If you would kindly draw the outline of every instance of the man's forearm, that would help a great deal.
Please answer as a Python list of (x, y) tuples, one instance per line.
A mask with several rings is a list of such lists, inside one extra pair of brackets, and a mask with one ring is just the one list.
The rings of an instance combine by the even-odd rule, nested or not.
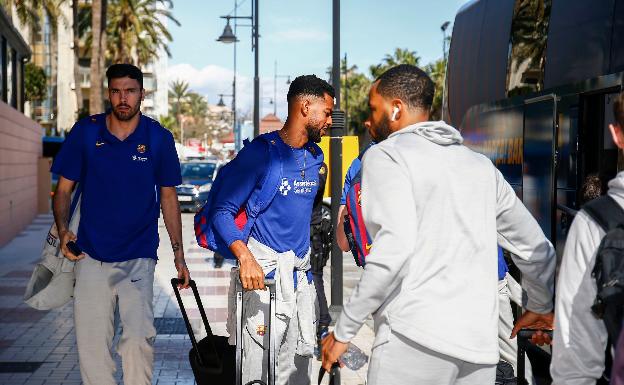
[(175, 257), (184, 256), (182, 238), (182, 227), (179, 203), (175, 194), (174, 194), (163, 197), (161, 203), (164, 222), (170, 238), (173, 252)]
[(68, 230), (70, 215), (71, 197), (71, 193), (60, 191), (57, 190), (54, 196), (53, 203), (53, 212), (58, 234), (64, 231)]
[(344, 218), (346, 206), (341, 206), (339, 210), (338, 221), (335, 232), (336, 236), (336, 240), (341, 250), (345, 252), (350, 251), (350, 246), (345, 233), (344, 226)]

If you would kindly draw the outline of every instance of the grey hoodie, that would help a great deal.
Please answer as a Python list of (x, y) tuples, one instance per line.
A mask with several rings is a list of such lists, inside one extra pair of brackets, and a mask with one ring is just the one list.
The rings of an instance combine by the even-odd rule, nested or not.
[(424, 122), (406, 127), (368, 150), (363, 160), (362, 193), (363, 216), (373, 242), (364, 272), (336, 324), (335, 335), (338, 340), (345, 342), (353, 338), (369, 314), (373, 313), (376, 332), (375, 346), (387, 342), (390, 330), (437, 352), (472, 363), (493, 364), (498, 363), (497, 243), (517, 256), (513, 259), (524, 274), (523, 286), (528, 295), (527, 309), (543, 314), (552, 310), (553, 282), (556, 253), (537, 223), (516, 196), (513, 190), (489, 159), (463, 146), (461, 134), (457, 130), (443, 122)]
[[(551, 372), (554, 385), (593, 385), (603, 373), (607, 340), (607, 332), (603, 322), (592, 314), (591, 310), (596, 294), (596, 282), (590, 275), (594, 267), (597, 250), (605, 233), (602, 228), (582, 210), (575, 217), (568, 234), (558, 277), (552, 363)], [(624, 172), (620, 172), (609, 184), (608, 194), (624, 208)]]

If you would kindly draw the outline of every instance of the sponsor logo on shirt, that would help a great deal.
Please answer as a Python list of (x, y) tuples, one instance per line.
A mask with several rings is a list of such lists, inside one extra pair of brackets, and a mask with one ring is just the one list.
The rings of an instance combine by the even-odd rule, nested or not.
[(317, 186), (317, 181), (313, 180), (313, 181), (304, 180), (300, 181), (295, 180), (294, 182), (295, 190), (295, 194), (309, 194), (313, 192), (312, 188)]
[(133, 155), (132, 158), (133, 161), (141, 162), (145, 162), (149, 159), (146, 157), (142, 157), (135, 155)]
[(280, 193), (284, 196), (287, 196), (289, 191), (293, 190), (287, 178), (282, 178), (282, 181), (279, 189)]
[(305, 180), (294, 180), (292, 183), (293, 185), (291, 186), (291, 182), (287, 178), (283, 178), (280, 186), (279, 191), (283, 196), (287, 196), (289, 192), (293, 190), (294, 185), (294, 194), (310, 194), (313, 192), (313, 188), (317, 186), (318, 182), (314, 180), (313, 181)]

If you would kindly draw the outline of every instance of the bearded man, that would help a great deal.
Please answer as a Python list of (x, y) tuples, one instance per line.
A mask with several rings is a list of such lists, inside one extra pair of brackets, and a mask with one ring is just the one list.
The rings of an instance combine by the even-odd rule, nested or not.
[[(245, 325), (243, 336), (243, 383), (255, 380), (267, 381), (268, 327), (269, 293), (263, 290), (265, 278), (275, 278), (277, 291), (276, 325), (271, 325), (271, 332), (277, 334), (278, 345), (276, 374), (278, 384), (304, 385), (310, 383), (311, 363), (315, 342), (315, 306), (316, 296), (310, 271), (310, 220), (314, 201), (319, 185), (319, 170), (323, 162), (323, 153), (317, 144), (332, 124), (332, 111), (334, 103), (334, 90), (327, 82), (313, 75), (298, 76), (291, 84), (287, 95), (288, 116), (282, 129), (261, 135), (243, 148), (227, 166), (227, 174), (223, 173), (220, 187), (213, 198), (214, 214), (208, 219), (216, 234), (238, 261), (239, 269), (233, 270), (230, 291), (228, 329), (231, 336), (236, 333), (233, 289), (239, 278), (245, 291), (243, 298), (244, 308), (243, 321)], [(270, 186), (271, 196), (260, 198), (267, 205), (258, 213), (253, 213), (248, 202), (257, 202), (257, 194), (274, 173), (279, 173), (278, 182)], [(250, 231), (241, 231), (234, 220), (244, 210), (253, 221)]]
[[(82, 381), (88, 385), (113, 385), (117, 383), (114, 374), (116, 368), (110, 349), (113, 341), (115, 308), (118, 307), (123, 331), (117, 350), (122, 358), (124, 382), (128, 384), (148, 385), (152, 383), (154, 340), (157, 334), (153, 324), (153, 280), (159, 242), (158, 223), (161, 208), (174, 254), (174, 263), (183, 287), (188, 287), (190, 276), (185, 262), (182, 244), (180, 211), (175, 186), (181, 183), (180, 167), (172, 134), (157, 122), (141, 114), (140, 108), (144, 95), (142, 71), (130, 64), (115, 64), (107, 69), (108, 95), (112, 108), (110, 112), (85, 118), (75, 124), (54, 161), (51, 171), (59, 175), (53, 209), (63, 255), (75, 263), (74, 314), (76, 335)], [(76, 235), (69, 230), (71, 195), (77, 183), (80, 194), (80, 224)], [(78, 248), (66, 247), (71, 240)]]

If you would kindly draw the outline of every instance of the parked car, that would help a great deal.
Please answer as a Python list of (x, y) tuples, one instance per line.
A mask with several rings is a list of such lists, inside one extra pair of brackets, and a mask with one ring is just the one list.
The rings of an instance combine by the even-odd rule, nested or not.
[(217, 162), (211, 161), (193, 161), (191, 162), (182, 162), (181, 166), (182, 184), (176, 187), (181, 210), (183, 211), (196, 212), (204, 205), (208, 197), (209, 192), (217, 172), (221, 165)]

